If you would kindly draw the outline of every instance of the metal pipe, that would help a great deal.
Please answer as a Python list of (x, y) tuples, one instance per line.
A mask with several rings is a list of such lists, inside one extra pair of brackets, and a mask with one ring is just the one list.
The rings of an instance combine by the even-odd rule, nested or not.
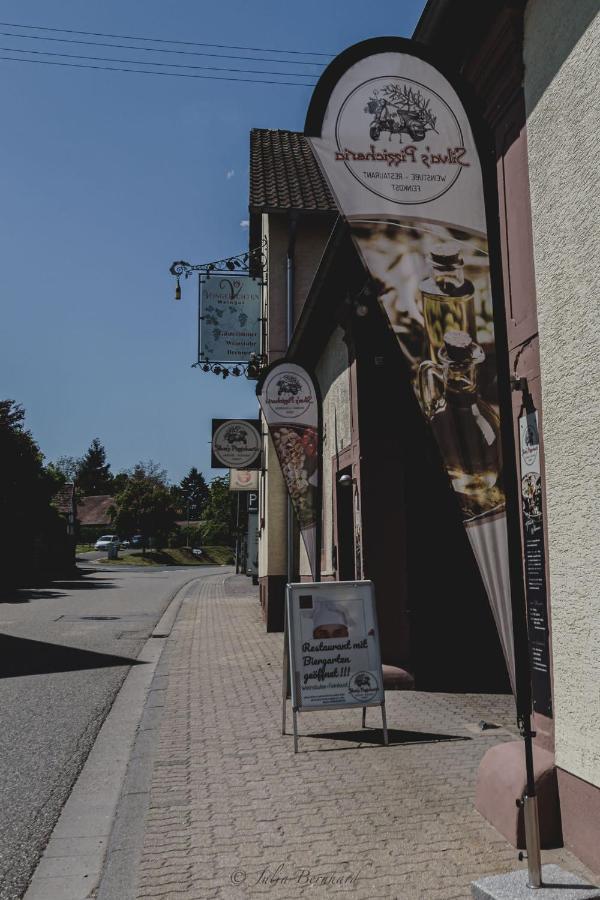
[(528, 875), (527, 887), (535, 889), (542, 887), (541, 857), (540, 846), (540, 838), (537, 797), (525, 795), (523, 798), (523, 805), (525, 832), (525, 839), (527, 851)]
[(237, 495), (236, 529), (235, 558), (235, 570), (236, 574), (239, 574), (240, 552), (240, 535), (239, 531), (240, 519), (240, 493), (238, 490)]
[[(289, 234), (286, 267), (286, 349), (289, 349), (294, 328), (294, 303), (295, 281), (295, 249), (298, 219), (297, 211), (291, 211), (289, 222)], [(287, 582), (292, 583), (294, 579), (295, 560), (294, 535), (294, 517), (291, 499), (288, 493), (287, 500)]]
[[(524, 742), (526, 778), (526, 790), (521, 803), (524, 815), (526, 848), (528, 865), (528, 887), (539, 888), (542, 882), (541, 872), (540, 840), (533, 753), (533, 740), (535, 733), (532, 727), (533, 704), (532, 691), (531, 649), (526, 612), (526, 600), (522, 566), (523, 551), (520, 528), (520, 479), (518, 478), (514, 440), (512, 409), (512, 390), (522, 390), (523, 384), (507, 380), (505, 371), (499, 368), (498, 381), (503, 397), (503, 414), (501, 422), (504, 458), (514, 460), (513, 464), (505, 466), (506, 507), (509, 530), (509, 562), (511, 570), (512, 617), (515, 658), (515, 679), (517, 716), (520, 732)], [(506, 327), (503, 319), (500, 315), (501, 329)]]

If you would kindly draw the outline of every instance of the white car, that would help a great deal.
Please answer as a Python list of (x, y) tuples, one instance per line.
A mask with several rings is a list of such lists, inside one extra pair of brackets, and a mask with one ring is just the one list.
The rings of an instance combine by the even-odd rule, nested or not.
[(95, 550), (107, 550), (111, 545), (115, 543), (119, 544), (119, 538), (115, 535), (106, 535), (98, 538), (95, 544)]

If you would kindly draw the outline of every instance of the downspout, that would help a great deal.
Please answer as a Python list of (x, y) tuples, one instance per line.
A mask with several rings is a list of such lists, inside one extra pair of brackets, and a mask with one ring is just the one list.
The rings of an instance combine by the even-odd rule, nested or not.
[(290, 345), (294, 328), (294, 301), (295, 279), (295, 248), (299, 215), (297, 210), (291, 210), (289, 216), (288, 244), (287, 255), (287, 300), (286, 337), (287, 349)]
[[(294, 329), (294, 304), (295, 282), (295, 248), (299, 215), (297, 210), (291, 210), (289, 216), (288, 244), (286, 265), (287, 266), (286, 303), (286, 353), (289, 349)], [(289, 493), (287, 499), (287, 582), (292, 584), (295, 569), (294, 524), (293, 509)]]

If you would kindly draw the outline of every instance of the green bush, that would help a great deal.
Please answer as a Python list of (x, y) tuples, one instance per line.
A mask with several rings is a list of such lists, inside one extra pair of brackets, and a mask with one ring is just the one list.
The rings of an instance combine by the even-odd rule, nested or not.
[(197, 526), (180, 526), (178, 530), (171, 535), (169, 542), (170, 548), (179, 548), (184, 547), (189, 544), (190, 548), (202, 548), (204, 541), (204, 537), (202, 528)]

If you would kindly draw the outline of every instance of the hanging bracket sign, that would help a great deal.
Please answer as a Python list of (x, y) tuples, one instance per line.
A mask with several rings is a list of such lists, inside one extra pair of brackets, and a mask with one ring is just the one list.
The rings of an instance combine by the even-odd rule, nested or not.
[(200, 285), (199, 349), (198, 358), (199, 363), (210, 362), (228, 363), (247, 362), (253, 354), (260, 354), (260, 311), (262, 282), (250, 276), (236, 272), (229, 275), (214, 275), (201, 280)]
[(212, 419), (211, 468), (244, 469), (259, 469), (260, 465), (262, 444), (259, 420), (243, 420), (235, 419), (231, 420)]

